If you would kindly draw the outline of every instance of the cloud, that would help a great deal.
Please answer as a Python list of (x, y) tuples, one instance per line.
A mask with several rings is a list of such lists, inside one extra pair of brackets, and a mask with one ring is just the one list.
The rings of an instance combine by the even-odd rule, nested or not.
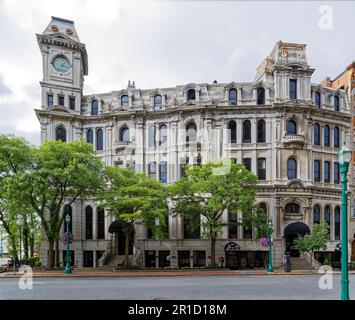
[(9, 96), (12, 92), (10, 88), (5, 84), (3, 75), (1, 73), (0, 76), (0, 100), (1, 98), (1, 97), (5, 97)]
[[(352, 16), (355, 8), (355, 2), (332, 3), (334, 10), (334, 28), (330, 30), (320, 30), (318, 22), (320, 17), (318, 10), (321, 4), (314, 2), (289, 2), (203, 1), (172, 1), (60, 0), (0, 0), (0, 36), (2, 40), (0, 50), (0, 131), (22, 135), (37, 144), (40, 138), (39, 125), (33, 109), (41, 107), (41, 90), (39, 83), (43, 77), (41, 55), (34, 35), (43, 31), (49, 23), (51, 16), (57, 16), (73, 20), (82, 42), (86, 44), (89, 60), (89, 75), (85, 78), (84, 89), (85, 94), (108, 92), (125, 88), (129, 80), (135, 80), (137, 87), (144, 89), (173, 86), (193, 82), (208, 82), (253, 81), (257, 66), (271, 51), (277, 40), (307, 43), (309, 64), (316, 69), (311, 81), (316, 83), (327, 76), (335, 77), (352, 61), (355, 50), (355, 42), (344, 41), (351, 38), (351, 30), (355, 30), (355, 21)], [(301, 15), (302, 23), (298, 23)]]

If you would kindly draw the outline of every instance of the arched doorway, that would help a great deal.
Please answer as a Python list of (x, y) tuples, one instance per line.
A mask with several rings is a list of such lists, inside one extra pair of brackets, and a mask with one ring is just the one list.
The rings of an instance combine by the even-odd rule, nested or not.
[(129, 238), (129, 255), (133, 255), (133, 248), (134, 228), (127, 224), (123, 221), (124, 220), (118, 219), (112, 222), (109, 227), (109, 233), (114, 233), (115, 235), (115, 245), (116, 251), (114, 254), (120, 255), (124, 255), (125, 254), (125, 250), (126, 238), (123, 231), (123, 228), (131, 228), (130, 232), (131, 236)]
[(286, 247), (285, 251), (291, 253), (289, 254), (293, 257), (299, 257), (300, 254), (298, 250), (293, 248), (293, 245), (294, 241), (298, 236), (299, 235), (304, 236), (302, 235), (310, 234), (310, 230), (308, 226), (305, 223), (301, 222), (293, 222), (295, 223), (288, 224), (285, 229), (284, 231), (284, 235), (286, 242)]

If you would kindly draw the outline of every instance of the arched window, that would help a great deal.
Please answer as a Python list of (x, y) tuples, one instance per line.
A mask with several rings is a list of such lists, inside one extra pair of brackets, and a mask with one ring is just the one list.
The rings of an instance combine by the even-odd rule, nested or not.
[(86, 131), (88, 132), (86, 134), (87, 142), (88, 143), (94, 144), (93, 143), (93, 131), (94, 130), (90, 129)]
[(337, 206), (334, 211), (334, 234), (335, 240), (340, 240), (340, 208)]
[(229, 100), (231, 104), (236, 105), (237, 103), (237, 90), (233, 88), (229, 90)]
[(313, 224), (319, 224), (320, 222), (321, 214), (319, 205), (315, 205), (313, 211)]
[(287, 134), (290, 135), (296, 135), (297, 133), (297, 126), (295, 121), (291, 120), (290, 119), (287, 123)]
[(228, 126), (229, 131), (230, 129), (230, 143), (236, 143), (237, 132), (236, 131), (236, 122), (234, 120), (230, 120), (232, 121), (229, 121)]
[(339, 148), (340, 144), (339, 129), (338, 127), (334, 127), (334, 148)]
[(120, 134), (120, 141), (127, 142), (131, 141), (130, 140), (129, 129), (126, 127), (125, 127), (121, 129)]
[(313, 131), (314, 141), (314, 145), (320, 145), (320, 126), (317, 122), (315, 125), (314, 123)]
[(339, 97), (338, 96), (334, 96), (334, 111), (339, 111)]
[(195, 142), (197, 137), (197, 131), (196, 126), (194, 122), (192, 122), (188, 124), (186, 128), (186, 141), (187, 143), (191, 142)]
[(149, 147), (156, 147), (156, 128), (154, 125), (149, 127)]
[(285, 213), (296, 214), (300, 213), (300, 208), (298, 204), (294, 203), (290, 203), (285, 206)]
[(325, 208), (324, 215), (324, 219), (326, 223), (327, 225), (328, 223), (329, 228), (329, 232), (328, 236), (330, 239), (330, 235), (331, 221), (331, 210), (329, 206), (326, 206)]
[(321, 96), (320, 92), (316, 91), (318, 92), (315, 92), (315, 105), (318, 107), (322, 106), (321, 105)]
[(122, 95), (121, 98), (121, 107), (125, 108), (128, 107), (129, 103), (128, 95)]
[(87, 206), (85, 210), (85, 221), (86, 227), (85, 229), (86, 239), (93, 239), (93, 210), (91, 206)]
[(162, 107), (162, 96), (158, 94), (159, 95), (155, 95), (154, 100), (154, 105), (155, 109), (161, 109)]
[(160, 126), (160, 130), (159, 130), (160, 135), (160, 139), (159, 144), (161, 146), (166, 146), (167, 144), (167, 126), (164, 124)]
[(103, 131), (102, 129), (98, 129), (96, 132), (96, 150), (103, 150)]
[(260, 105), (266, 104), (265, 103), (265, 89), (263, 87), (259, 87), (258, 89), (257, 87), (257, 104)]
[(323, 134), (324, 142), (324, 146), (330, 146), (330, 130), (328, 125), (325, 125), (324, 128)]
[(259, 205), (261, 213), (265, 215), (267, 215), (267, 205), (264, 203), (260, 203)]
[(57, 141), (61, 141), (66, 142), (66, 130), (62, 127), (58, 127), (56, 130), (56, 139)]
[(64, 232), (67, 232), (67, 225), (65, 219), (65, 218), (68, 214), (70, 218), (69, 225), (69, 231), (71, 235), (73, 232), (73, 224), (72, 207), (68, 204), (67, 203), (64, 207), (64, 213), (63, 211), (64, 217), (64, 222), (63, 220), (64, 228)]
[(297, 178), (297, 161), (293, 158), (289, 158), (287, 164), (287, 170), (288, 178), (289, 180)]
[(92, 101), (91, 104), (91, 115), (95, 116), (98, 115), (98, 102), (96, 99)]
[(97, 213), (97, 239), (105, 239), (105, 212), (103, 208), (98, 208)]
[(242, 138), (243, 143), (251, 143), (251, 122), (249, 120), (245, 120), (243, 123), (243, 140)]
[(189, 89), (187, 93), (187, 100), (195, 100), (196, 98), (196, 93), (194, 89)]
[(266, 140), (266, 129), (265, 121), (263, 120), (259, 120), (257, 124), (257, 142), (265, 142)]

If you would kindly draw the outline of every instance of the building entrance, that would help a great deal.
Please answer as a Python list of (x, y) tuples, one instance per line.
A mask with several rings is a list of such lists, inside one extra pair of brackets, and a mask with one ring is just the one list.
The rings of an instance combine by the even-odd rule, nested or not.
[(296, 249), (294, 247), (294, 242), (296, 238), (300, 235), (302, 236), (308, 234), (310, 234), (310, 230), (308, 226), (304, 223), (300, 222), (295, 222), (286, 226), (285, 230), (284, 231), (284, 235), (286, 242), (286, 244), (285, 251), (290, 253), (291, 257), (298, 257), (300, 256), (300, 252)]

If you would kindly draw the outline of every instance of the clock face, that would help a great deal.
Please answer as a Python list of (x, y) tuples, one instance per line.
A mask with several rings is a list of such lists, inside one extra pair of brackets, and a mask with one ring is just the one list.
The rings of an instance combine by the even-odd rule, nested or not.
[(53, 63), (54, 69), (58, 72), (67, 72), (69, 70), (70, 66), (68, 59), (62, 56), (56, 57)]

